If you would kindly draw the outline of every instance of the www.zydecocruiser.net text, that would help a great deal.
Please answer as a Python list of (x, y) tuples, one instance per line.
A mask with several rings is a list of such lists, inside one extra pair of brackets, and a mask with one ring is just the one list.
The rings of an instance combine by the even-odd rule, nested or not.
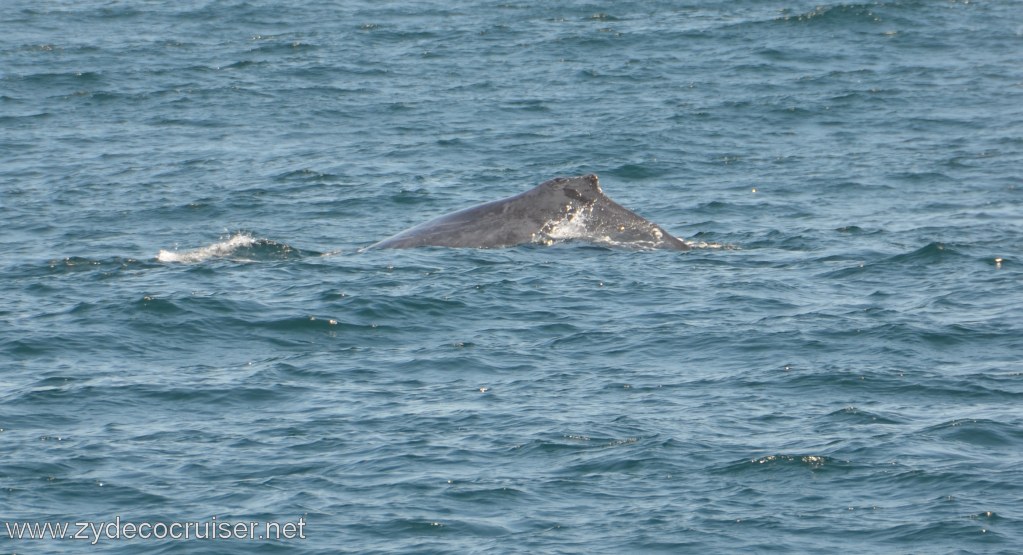
[(118, 516), (111, 521), (103, 522), (86, 521), (70, 522), (44, 522), (4, 521), (6, 537), (12, 540), (71, 540), (88, 541), (94, 545), (101, 541), (165, 539), (180, 540), (284, 540), (305, 539), (305, 521), (303, 516), (297, 522), (219, 521), (216, 516), (206, 521), (174, 522), (136, 522), (123, 520)]

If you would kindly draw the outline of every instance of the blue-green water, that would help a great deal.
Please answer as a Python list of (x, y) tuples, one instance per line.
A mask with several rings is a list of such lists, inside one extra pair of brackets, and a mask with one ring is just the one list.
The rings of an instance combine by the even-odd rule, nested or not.
[[(860, 553), (1016, 553), (1023, 539), (1023, 2), (1011, 1), (537, 3), (181, 1), (11, 0), (0, 18), (0, 518), (11, 522), (305, 522), (304, 540), (14, 540), (0, 528), (0, 551), (9, 552), (197, 553), (705, 553), (842, 551)], [(358, 253), (358, 249), (439, 214), (524, 191), (547, 178), (595, 172), (611, 198), (703, 248), (686, 253), (615, 250), (573, 243), (497, 250), (428, 249)]]

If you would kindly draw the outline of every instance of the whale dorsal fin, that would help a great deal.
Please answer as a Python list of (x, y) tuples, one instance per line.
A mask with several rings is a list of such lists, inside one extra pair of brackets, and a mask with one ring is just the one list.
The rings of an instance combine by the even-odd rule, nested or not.
[(587, 205), (604, 196), (602, 189), (600, 187), (598, 177), (594, 174), (589, 174), (584, 176), (555, 178), (541, 184), (537, 189), (547, 189), (560, 191), (571, 199), (576, 200), (585, 205)]

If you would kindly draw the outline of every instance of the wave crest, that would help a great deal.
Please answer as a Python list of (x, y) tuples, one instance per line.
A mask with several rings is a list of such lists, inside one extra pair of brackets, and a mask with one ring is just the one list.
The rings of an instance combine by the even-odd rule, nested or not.
[(204, 247), (183, 251), (173, 251), (161, 249), (156, 256), (158, 261), (169, 263), (198, 263), (213, 259), (225, 259), (250, 262), (266, 260), (276, 260), (301, 257), (307, 254), (286, 244), (266, 239), (258, 239), (247, 233), (238, 232), (228, 238)]

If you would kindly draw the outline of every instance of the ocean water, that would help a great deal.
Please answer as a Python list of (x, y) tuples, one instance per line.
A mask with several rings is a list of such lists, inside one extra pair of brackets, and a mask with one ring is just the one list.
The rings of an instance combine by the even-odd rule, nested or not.
[[(798, 553), (1018, 553), (1023, 537), (1023, 2), (980, 1), (477, 2), (5, 0), (0, 21), (0, 514), (2, 553)], [(610, 197), (700, 248), (684, 253), (606, 248), (577, 242), (498, 249), (358, 250), (430, 217), (525, 190), (550, 177), (593, 172)], [(197, 538), (211, 523), (292, 524), (292, 538)], [(11, 538), (11, 525), (81, 522), (107, 532), (62, 539)], [(150, 538), (132, 538), (124, 524), (149, 524)]]

